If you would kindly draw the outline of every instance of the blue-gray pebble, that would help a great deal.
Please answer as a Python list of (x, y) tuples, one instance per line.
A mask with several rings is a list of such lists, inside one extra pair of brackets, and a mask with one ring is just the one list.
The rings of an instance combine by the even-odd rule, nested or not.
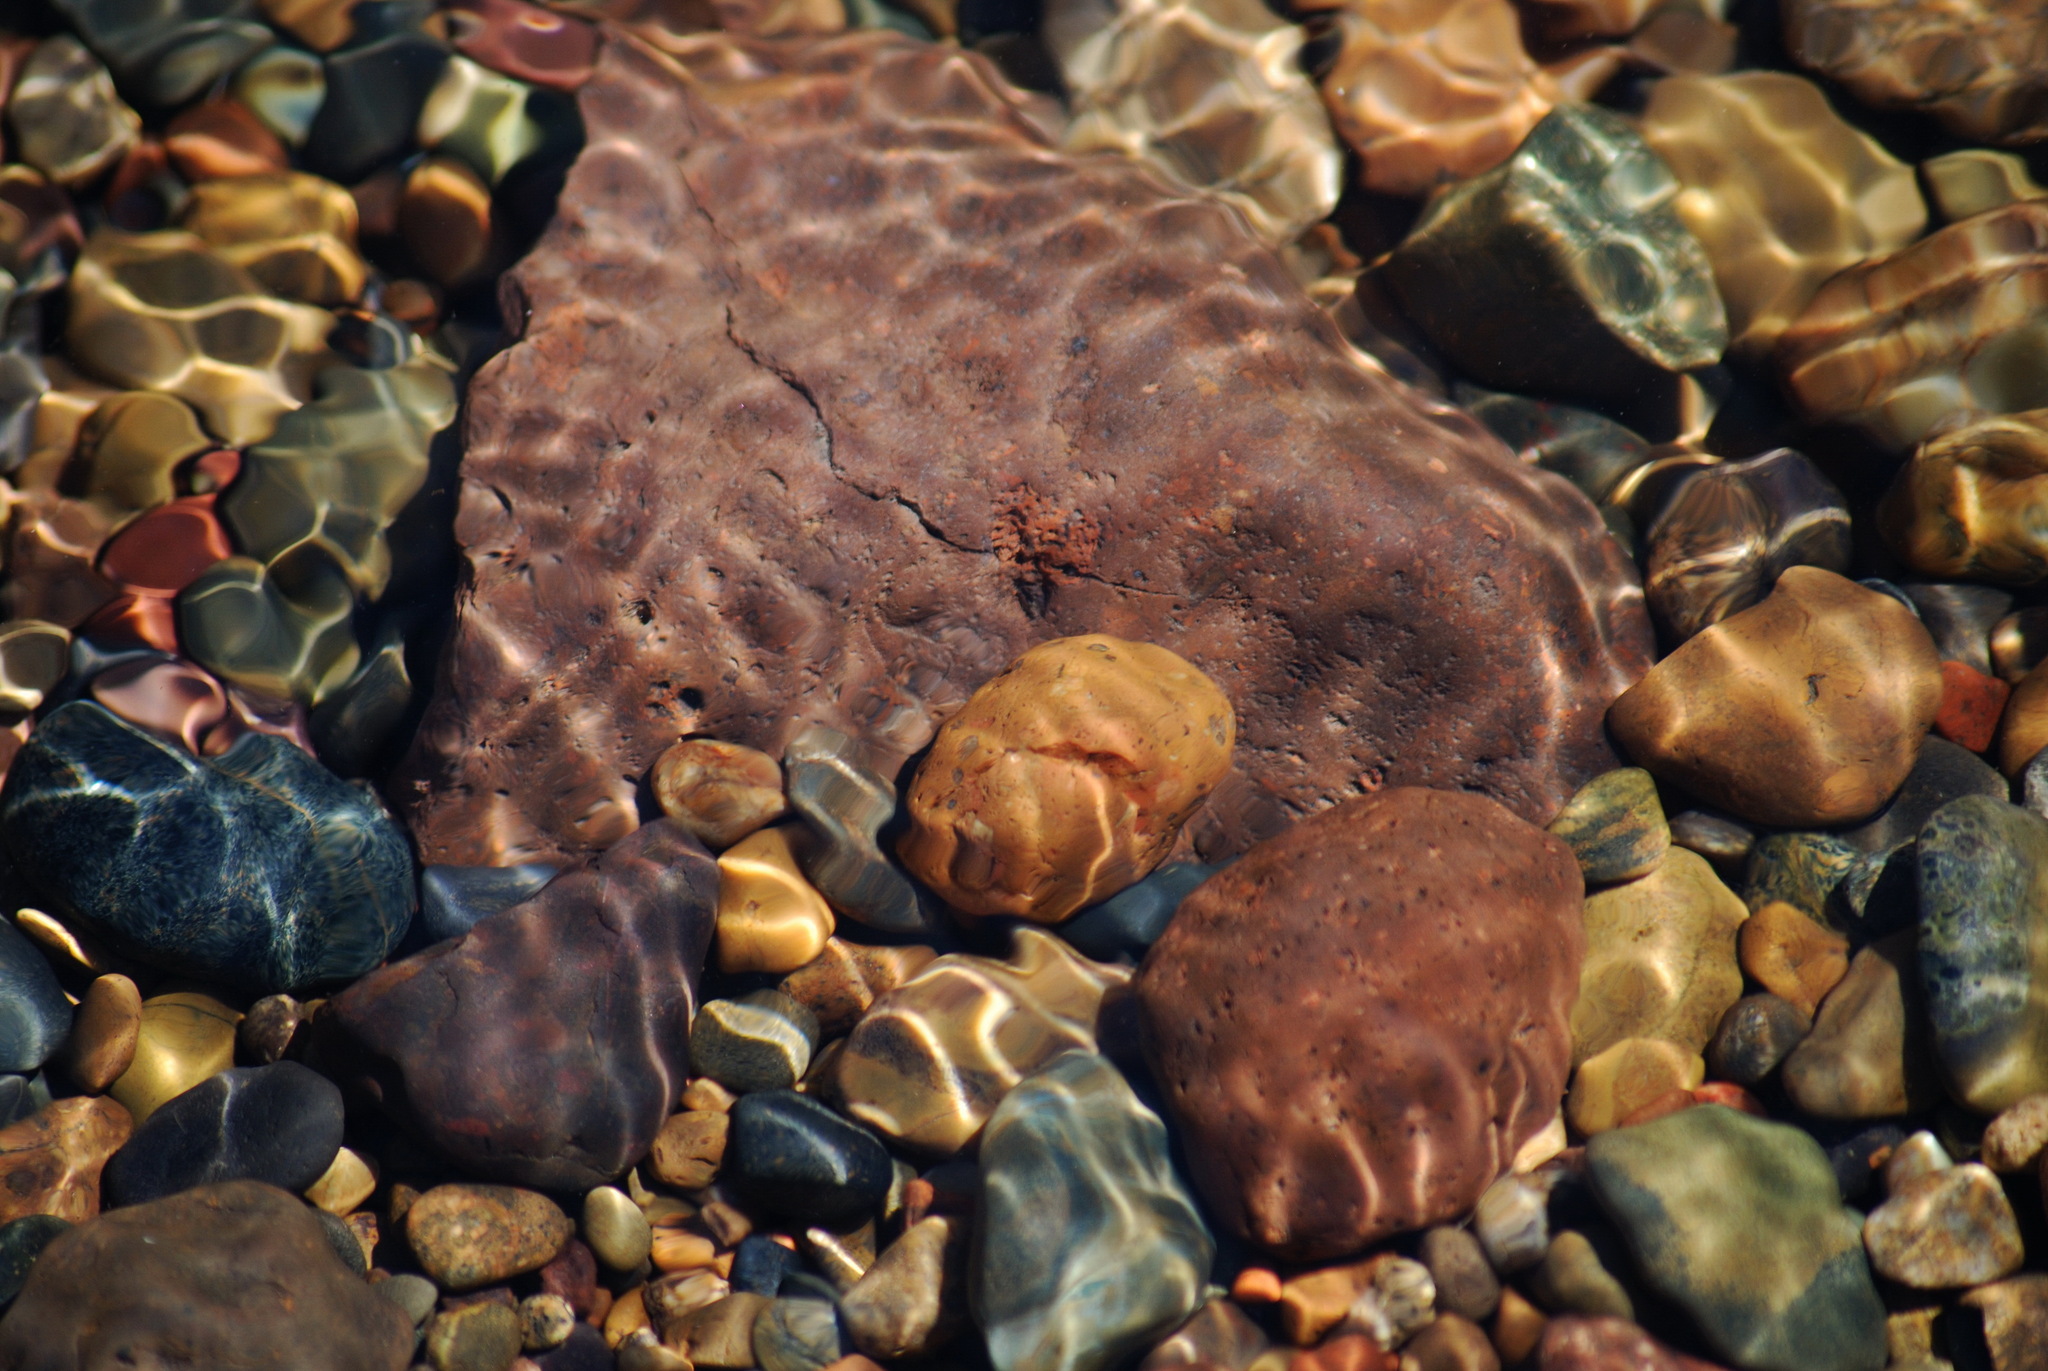
[(412, 855), (405, 835), (369, 789), (342, 781), (292, 744), (268, 734), (247, 734), (221, 757), (204, 761), (90, 703), (77, 701), (47, 716), (12, 765), (0, 794), (0, 837), (22, 872), (57, 904), (121, 951), (156, 966), (268, 994), (355, 979), (377, 966), (404, 934), (414, 910)]
[(0, 918), (0, 1073), (34, 1072), (53, 1054), (70, 1030), (74, 1012), (44, 955), (10, 922)]
[(1169, 1158), (1165, 1128), (1108, 1061), (1094, 1054), (1069, 1051), (1023, 1079), (1000, 1103), (983, 1132), (979, 1154), (984, 1177), (983, 1201), (974, 1231), (970, 1302), (996, 1371), (1102, 1371), (1144, 1349), (1194, 1313), (1210, 1275), (1215, 1245)]
[(770, 1090), (745, 1095), (732, 1107), (727, 1145), (722, 1163), (722, 1177), (735, 1183), (754, 1205), (778, 1214), (828, 1224), (858, 1220), (872, 1213), (886, 1195), (894, 1173), (887, 1150), (872, 1133), (795, 1090)]
[(1188, 862), (1169, 862), (1109, 899), (1076, 914), (1054, 930), (1071, 946), (1093, 960), (1109, 962), (1125, 957), (1140, 958), (1162, 934), (1183, 899), (1223, 866)]
[(752, 1343), (756, 1361), (762, 1371), (820, 1371), (842, 1357), (845, 1350), (835, 1307), (829, 1300), (814, 1298), (779, 1298), (761, 1312), (754, 1325)]
[(543, 863), (529, 863), (507, 867), (485, 867), (430, 865), (422, 869), (418, 938), (423, 946), (460, 936), (486, 917), (517, 905), (538, 892), (558, 872), (556, 867)]
[(199, 1185), (236, 1180), (261, 1181), (295, 1193), (305, 1190), (331, 1166), (343, 1140), (343, 1102), (339, 1090), (326, 1078), (294, 1061), (249, 1068), (232, 1068), (218, 1073), (158, 1108), (108, 1160), (101, 1177), (109, 1206), (127, 1206), (161, 1198)]

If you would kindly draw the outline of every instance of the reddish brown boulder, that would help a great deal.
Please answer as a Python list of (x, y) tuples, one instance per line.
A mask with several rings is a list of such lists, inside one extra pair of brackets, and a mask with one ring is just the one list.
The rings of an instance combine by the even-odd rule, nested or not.
[(202, 1186), (168, 1198), (114, 1211), (57, 1236), (32, 1267), (18, 1299), (0, 1322), (0, 1366), (50, 1371), (113, 1367), (293, 1368), (297, 1371), (403, 1371), (415, 1342), (411, 1321), (395, 1302), (378, 1295), (337, 1257), (312, 1209), (287, 1192), (254, 1181)]
[(1553, 1319), (1546, 1325), (1538, 1354), (1538, 1371), (1722, 1371), (1717, 1365), (1673, 1351), (1633, 1322), (1613, 1316), (1586, 1317), (1568, 1316)]
[(608, 1181), (643, 1156), (686, 1084), (688, 1026), (714, 922), (717, 868), (704, 847), (669, 820), (640, 828), (590, 866), (558, 876), (528, 901), (482, 920), (466, 935), (375, 971), (332, 999), (315, 1023), (319, 1069), (369, 1095), (477, 1175), (542, 1189), (580, 1191)]
[(502, 285), (521, 342), (489, 363), (471, 389), (458, 533), (472, 571), (434, 702), (395, 781), (427, 862), (490, 863), (581, 854), (632, 828), (638, 779), (676, 737), (694, 731), (776, 753), (803, 723), (830, 725), (874, 747), (892, 772), (982, 683), (1038, 641), (1096, 632), (1167, 646), (1213, 677), (1239, 711), (1238, 765), (1188, 831), (1202, 853), (1227, 854), (1344, 795), (1392, 783), (1474, 788), (1542, 821), (1585, 779), (1613, 765), (1601, 711), (1648, 666), (1651, 642), (1636, 581), (1585, 499), (1458, 416), (1355, 361), (1329, 323), (1231, 209), (1172, 189), (1132, 158), (1058, 153), (1030, 117), (1033, 106), (978, 55), (872, 32), (779, 43), (710, 32), (672, 39), (665, 57), (613, 35), (579, 98), (588, 137), (546, 237)]
[(1184, 1135), (1192, 1175), (1222, 1223), (1284, 1258), (1315, 1262), (1355, 1252), (1382, 1237), (1458, 1217), (1558, 1113), (1571, 1058), (1568, 1013), (1577, 990), (1583, 949), (1581, 872), (1568, 846), (1479, 795), (1404, 788), (1342, 803), (1262, 843), (1188, 896), (1135, 978), (1146, 1053)]

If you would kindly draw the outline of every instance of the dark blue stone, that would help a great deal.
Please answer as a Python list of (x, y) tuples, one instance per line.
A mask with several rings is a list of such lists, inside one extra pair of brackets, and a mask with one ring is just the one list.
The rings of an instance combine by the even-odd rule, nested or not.
[(62, 1042), (72, 1026), (72, 1009), (44, 955), (9, 921), (0, 920), (0, 1072), (31, 1072), (40, 1067)]
[(464, 934), (484, 918), (520, 903), (534, 895), (557, 874), (557, 868), (541, 862), (508, 867), (427, 866), (422, 870), (419, 930), (424, 946)]
[(151, 1115), (107, 1162), (101, 1180), (109, 1206), (127, 1206), (161, 1198), (199, 1185), (235, 1180), (258, 1180), (297, 1194), (319, 1179), (334, 1160), (343, 1140), (343, 1101), (339, 1090), (326, 1078), (296, 1062), (285, 1061), (265, 1066), (224, 1070), (168, 1102)]
[(1099, 961), (1112, 961), (1124, 956), (1141, 957), (1163, 932), (1183, 899), (1222, 866), (1171, 861), (1106, 901), (1082, 911), (1053, 930), (1081, 954)]
[(0, 1311), (13, 1303), (36, 1260), (51, 1241), (73, 1225), (67, 1220), (52, 1215), (34, 1214), (17, 1219), (0, 1226)]
[(796, 1254), (762, 1234), (751, 1234), (742, 1240), (735, 1252), (729, 1279), (730, 1289), (737, 1293), (755, 1293), (774, 1298), (797, 1260)]
[(866, 1217), (886, 1195), (893, 1175), (888, 1151), (872, 1133), (793, 1089), (748, 1093), (733, 1106), (724, 1163), (726, 1174), (756, 1206), (781, 1215), (829, 1224)]
[(54, 0), (54, 7), (111, 70), (130, 99), (146, 104), (175, 105), (193, 99), (274, 40), (253, 0)]
[(368, 788), (341, 781), (296, 747), (273, 735), (248, 733), (220, 758), (203, 761), (86, 701), (49, 714), (17, 757), (0, 792), (0, 838), (24, 875), (68, 914), (138, 961), (267, 994), (357, 978), (383, 962), (410, 922), (415, 896), (408, 839)]

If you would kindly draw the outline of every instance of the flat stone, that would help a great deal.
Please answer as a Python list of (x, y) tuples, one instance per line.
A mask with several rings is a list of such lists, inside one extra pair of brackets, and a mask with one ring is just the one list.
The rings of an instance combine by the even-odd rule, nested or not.
[(571, 93), (589, 79), (597, 47), (597, 29), (588, 23), (515, 0), (476, 0), (465, 8), (448, 11), (451, 37), (457, 49), (483, 66), (530, 83)]
[(468, 934), (374, 972), (329, 1001), (323, 1020), (334, 1030), (314, 1055), (339, 1080), (355, 1082), (421, 1129), (439, 1149), (480, 1175), (552, 1189), (578, 1190), (609, 1181), (642, 1156), (681, 1093), (695, 987), (712, 932), (715, 869), (701, 846), (665, 820), (648, 824), (591, 865), (564, 873), (527, 901), (480, 922)]
[(1885, 1362), (1884, 1311), (1870, 1277), (1858, 1224), (1839, 1200), (1832, 1172), (1817, 1143), (1799, 1129), (1763, 1121), (1718, 1105), (1683, 1110), (1648, 1124), (1602, 1133), (1586, 1145), (1587, 1176), (1598, 1202), (1626, 1239), (1645, 1285), (1689, 1314), (1715, 1354), (1748, 1371), (1877, 1371)]
[(781, 767), (775, 758), (756, 749), (705, 738), (688, 738), (673, 744), (656, 759), (649, 780), (664, 813), (713, 849), (728, 848), (784, 816), (788, 810)]
[(1918, 844), (1919, 908), (1918, 972), (1932, 1029), (1933, 1050), (1955, 1099), (1980, 1113), (1990, 1114), (2048, 1087), (2048, 1065), (2037, 1045), (2048, 1028), (2048, 1005), (2036, 1006), (2032, 986), (2048, 976), (2048, 820), (2020, 807), (1983, 797), (1965, 797), (1940, 808), (1922, 830)]
[(1662, 862), (1670, 843), (1670, 833), (1652, 776), (1639, 768), (1618, 768), (1593, 779), (1573, 795), (1546, 830), (1570, 845), (1589, 887), (1646, 877)]
[(511, 1187), (448, 1183), (431, 1189), (414, 1201), (405, 1217), (405, 1233), (412, 1250), (427, 1274), (444, 1290), (472, 1291), (542, 1267), (555, 1256), (574, 1232), (573, 1222), (547, 1197)]
[(0, 1360), (79, 1371), (100, 1364), (106, 1348), (126, 1348), (138, 1364), (287, 1365), (311, 1371), (404, 1371), (415, 1343), (412, 1319), (348, 1270), (329, 1248), (315, 1212), (282, 1191), (251, 1181), (236, 1181), (113, 1212), (58, 1236), (42, 1253), (12, 1310), (0, 1324)]
[(129, 1067), (110, 1085), (108, 1094), (127, 1109), (138, 1123), (145, 1120), (165, 1103), (233, 1065), (239, 1015), (217, 999), (197, 992), (175, 992), (142, 1001), (135, 1052)]
[(834, 1068), (838, 1097), (849, 1116), (922, 1152), (948, 1157), (969, 1144), (1001, 1100), (1022, 1077), (1067, 1049), (1096, 1050), (1096, 1020), (1105, 992), (1128, 981), (1127, 970), (1085, 961), (1054, 936), (1021, 923), (1012, 933), (1009, 954), (1001, 960), (961, 952), (939, 957), (901, 986), (881, 996), (848, 1036)]
[(737, 1292), (696, 1311), (685, 1318), (679, 1330), (668, 1333), (670, 1344), (676, 1346), (698, 1366), (718, 1368), (746, 1368), (756, 1365), (752, 1345), (752, 1336), (754, 1325), (771, 1300), (765, 1295)]
[(110, 1204), (135, 1205), (203, 1185), (234, 1180), (257, 1180), (295, 1193), (307, 1189), (325, 1173), (342, 1146), (343, 1106), (340, 1091), (328, 1080), (294, 1061), (223, 1071), (157, 1109), (109, 1161), (103, 1179)]
[[(1612, 761), (1598, 714), (1649, 659), (1649, 638), (1622, 555), (1581, 497), (1354, 363), (1233, 210), (1175, 194), (1133, 160), (1061, 157), (1011, 104), (1010, 88), (979, 55), (859, 33), (788, 47), (712, 33), (677, 39), (687, 80), (626, 44), (606, 44), (580, 97), (588, 142), (562, 196), (563, 213), (594, 232), (548, 236), (515, 272), (524, 337), (472, 387), (459, 535), (475, 576), (448, 649), (454, 667), (396, 780), (427, 862), (486, 863), (589, 851), (631, 827), (636, 781), (681, 731), (701, 732), (778, 755), (802, 726), (819, 723), (870, 746), (890, 779), (977, 687), (1035, 642), (1101, 629), (1173, 650), (1214, 679), (1240, 712), (1236, 770), (1189, 826), (1204, 860), (1226, 856), (1374, 774), (1385, 783), (1480, 787), (1537, 820)], [(948, 204), (962, 194), (984, 207), (938, 233), (879, 239), (868, 218), (883, 203)], [(812, 207), (799, 234), (786, 216), (792, 187), (813, 185), (812, 157), (829, 157), (874, 194)], [(602, 479), (631, 496), (563, 502), (560, 491), (590, 487), (584, 426), (638, 436)], [(954, 281), (991, 260), (1016, 261), (1009, 304), (977, 291), (908, 292), (898, 276)], [(1126, 270), (1167, 273), (1165, 314), (1132, 314), (1128, 291), (1096, 288)], [(1299, 463), (1341, 448), (1350, 475), (1307, 496)], [(745, 510), (744, 549), (712, 532), (711, 509)], [(1244, 604), (1272, 608), (1259, 652), (1244, 651)], [(971, 336), (989, 341), (986, 363), (929, 365)], [(949, 91), (943, 119), (881, 91)], [(546, 565), (567, 578), (536, 598), (518, 567)], [(1281, 354), (1246, 351), (1254, 327), (1285, 354), (1286, 385), (1266, 384)], [(595, 743), (578, 730), (593, 707), (621, 724)], [(655, 256), (628, 249), (657, 220), (669, 246)], [(632, 323), (592, 343), (592, 308)], [(806, 871), (843, 917), (858, 917), (809, 863)], [(1454, 719), (1430, 701), (1484, 700)], [(825, 280), (869, 282), (849, 294), (810, 287)], [(1001, 376), (1003, 402), (991, 405), (983, 373)], [(1197, 301), (1228, 298), (1229, 325)], [(541, 695), (522, 688), (539, 674), (561, 685)], [(545, 778), (513, 757), (552, 757)], [(1162, 347), (1185, 368), (1157, 377)], [(971, 453), (1017, 453), (1000, 470)], [(1530, 654), (1531, 624), (1556, 644)], [(707, 416), (745, 413), (740, 430)]]
[(1745, 996), (1728, 1009), (1705, 1052), (1707, 1067), (1713, 1078), (1752, 1088), (1768, 1077), (1812, 1028), (1812, 1018), (1794, 1004), (1772, 993)]
[(1011, 915), (1050, 925), (1135, 883), (1166, 858), (1185, 824), (1229, 772), (1236, 720), (1230, 701), (1210, 679), (1181, 657), (1156, 645), (1096, 634), (1039, 643), (974, 692), (963, 708), (942, 725), (909, 790), (910, 827), (897, 848), (910, 872), (956, 909), (975, 915)]
[(815, 1019), (801, 1003), (780, 991), (758, 991), (736, 1000), (710, 1000), (698, 1011), (691, 1024), (689, 1043), (692, 1069), (738, 1093), (791, 1089), (805, 1074), (820, 1035)]
[[(1570, 1063), (1569, 1011), (1584, 945), (1579, 866), (1566, 845), (1479, 796), (1397, 787), (1307, 817), (1210, 879), (1184, 902), (1134, 982), (1145, 1030), (1144, 1049), (1185, 1139), (1192, 1178), (1224, 1226), (1283, 1256), (1304, 1261), (1350, 1254), (1379, 1238), (1464, 1214), (1525, 1144), (1552, 1124)], [(1398, 1115), (1408, 1122), (1392, 1135), (1367, 1120)], [(1475, 923), (1469, 911), (1484, 907), (1498, 915)]]
[(23, 1073), (35, 1071), (57, 1052), (74, 1026), (74, 1013), (45, 956), (10, 922), (0, 920), (0, 1072)]
[(1739, 961), (1744, 972), (1810, 1018), (1821, 1002), (1848, 972), (1849, 940), (1803, 913), (1797, 906), (1781, 900), (1769, 900), (1760, 905), (1738, 932)]
[(1800, 1109), (1823, 1118), (1856, 1119), (1889, 1117), (1922, 1107), (1931, 1100), (1934, 1082), (1921, 1018), (1910, 933), (1864, 948), (1851, 962), (1847, 974), (1822, 1003), (1812, 1031), (1786, 1059), (1780, 1073), (1787, 1092)]
[(721, 971), (791, 973), (821, 955), (837, 927), (829, 904), (803, 876), (787, 829), (768, 827), (741, 839), (717, 858), (720, 878), (716, 948)]
[[(369, 270), (355, 249), (359, 218), (356, 202), (343, 187), (312, 175), (282, 170), (207, 182), (201, 177), (181, 218), (184, 225), (271, 290), (289, 298), (331, 307), (360, 299)], [(377, 489), (373, 470), (358, 473), (368, 478), (358, 492)], [(238, 105), (225, 104), (252, 123), (256, 117)], [(303, 420), (289, 427), (304, 432)], [(177, 134), (170, 140), (176, 156)]]
[(1100, 1371), (1139, 1351), (1184, 1321), (1200, 1303), (1214, 1253), (1214, 1244), (1168, 1157), (1165, 1128), (1105, 1059), (1083, 1052), (1065, 1053), (1026, 1079), (998, 1105), (979, 1147), (985, 1188), (974, 1236), (970, 1303), (997, 1371)]
[(109, 1158), (130, 1138), (135, 1125), (120, 1104), (105, 1098), (73, 1097), (48, 1103), (31, 1116), (0, 1129), (0, 1224), (35, 1214), (46, 1214), (80, 1224), (100, 1211), (102, 1171)]
[(811, 882), (840, 913), (887, 933), (924, 932), (930, 921), (916, 889), (879, 848), (879, 832), (895, 818), (898, 803), (893, 785), (873, 767), (871, 751), (852, 737), (820, 725), (810, 725), (796, 733), (783, 753), (790, 807), (806, 822), (811, 836), (798, 847), (799, 860)]
[(1981, 1312), (1986, 1343), (1994, 1371), (2020, 1371), (2042, 1363), (2048, 1356), (2048, 1275), (2029, 1273), (1981, 1286), (1962, 1295), (1959, 1302)]
[(1911, 1288), (1931, 1290), (1984, 1284), (2014, 1273), (2025, 1254), (2013, 1209), (1997, 1176), (1982, 1164), (1966, 1163), (1916, 1176), (1893, 1186), (1891, 1196), (1869, 1214), (1864, 1223), (1864, 1243), (1876, 1272)]
[(1981, 1161), (1996, 1173), (2014, 1174), (2031, 1168), (2048, 1145), (2048, 1093), (2030, 1095), (2000, 1111), (1985, 1128), (1980, 1143)]
[(57, 906), (125, 953), (151, 964), (268, 993), (354, 978), (378, 965), (403, 934), (415, 908), (407, 840), (372, 792), (340, 781), (297, 747), (267, 734), (247, 734), (219, 757), (201, 760), (92, 704), (79, 701), (47, 715), (9, 769), (0, 798), (0, 834), (24, 874), (53, 897)]
[(1696, 1054), (1705, 1047), (1721, 1017), (1741, 995), (1742, 979), (1736, 952), (1737, 934), (1748, 913), (1740, 899), (1722, 883), (1705, 860), (1688, 850), (1670, 851), (1649, 875), (1587, 896), (1583, 916), (1586, 944), (1578, 998), (1570, 1012), (1575, 1066), (1625, 1038), (1661, 1038)]
[(148, 104), (180, 105), (201, 93), (270, 41), (270, 34), (257, 17), (255, 0), (219, 0), (207, 6), (162, 5), (136, 6), (97, 0), (60, 0), (55, 7), (106, 62), (118, 78)]
[(879, 1205), (890, 1184), (891, 1170), (887, 1151), (871, 1132), (846, 1120), (814, 1100), (790, 1090), (770, 1090), (744, 1096), (733, 1106), (724, 1173), (760, 1206), (778, 1214), (831, 1223), (862, 1218)]
[[(817, 1020), (821, 1034), (828, 1038), (840, 1036), (853, 1028), (880, 996), (898, 988), (932, 963), (937, 955), (932, 948), (918, 945), (878, 946), (849, 942), (835, 937), (828, 940), (818, 956), (784, 977), (779, 988), (810, 1010)], [(1064, 939), (1071, 933), (1071, 923), (1061, 931)]]
[(1768, 598), (1692, 637), (1616, 701), (1608, 716), (1615, 735), (1632, 758), (1658, 775), (1741, 817), (1788, 827), (1822, 827), (1868, 818), (1903, 784), (1941, 699), (1939, 665), (1931, 641), (1917, 619), (1899, 603), (1820, 568), (1796, 566), (1785, 571)]

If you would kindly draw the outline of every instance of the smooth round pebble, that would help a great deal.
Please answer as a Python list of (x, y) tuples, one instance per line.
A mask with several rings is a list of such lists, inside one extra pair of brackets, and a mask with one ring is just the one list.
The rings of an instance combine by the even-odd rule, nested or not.
[(326, 1173), (341, 1147), (344, 1120), (341, 1091), (324, 1077), (293, 1061), (231, 1070), (218, 1073), (156, 1110), (109, 1161), (102, 1178), (109, 1204), (132, 1206), (199, 1185), (232, 1180), (259, 1180), (298, 1194)]
[(631, 1272), (647, 1261), (652, 1243), (652, 1228), (640, 1207), (621, 1190), (610, 1186), (594, 1187), (586, 1194), (582, 1210), (581, 1236), (601, 1263), (614, 1271)]
[(1579, 789), (1546, 828), (1548, 832), (1564, 840), (1578, 859), (1587, 885), (1604, 885), (1643, 876), (1659, 865), (1672, 841), (1653, 777), (1642, 768), (1626, 767), (1604, 772)]
[(1492, 1317), (1500, 1302), (1501, 1284), (1478, 1239), (1468, 1229), (1440, 1226), (1427, 1231), (1420, 1242), (1419, 1258), (1428, 1269), (1437, 1291), (1437, 1306), (1479, 1324)]
[(291, 1042), (306, 1018), (306, 1008), (295, 998), (286, 994), (276, 994), (257, 999), (236, 1028), (235, 1045), (238, 1056), (256, 1064), (273, 1063), (283, 1058)]
[(85, 1092), (102, 1093), (132, 1065), (141, 1027), (142, 998), (133, 980), (116, 973), (99, 976), (89, 985), (76, 1010), (71, 1030), (59, 1053), (57, 1065)]
[(1496, 1180), (1481, 1196), (1474, 1211), (1472, 1231), (1494, 1270), (1505, 1277), (1530, 1268), (1541, 1260), (1550, 1242), (1546, 1193), (1520, 1177), (1511, 1175)]
[(441, 1312), (427, 1325), (424, 1347), (428, 1362), (435, 1371), (506, 1371), (522, 1350), (520, 1319), (515, 1310), (499, 1303), (481, 1302)]

